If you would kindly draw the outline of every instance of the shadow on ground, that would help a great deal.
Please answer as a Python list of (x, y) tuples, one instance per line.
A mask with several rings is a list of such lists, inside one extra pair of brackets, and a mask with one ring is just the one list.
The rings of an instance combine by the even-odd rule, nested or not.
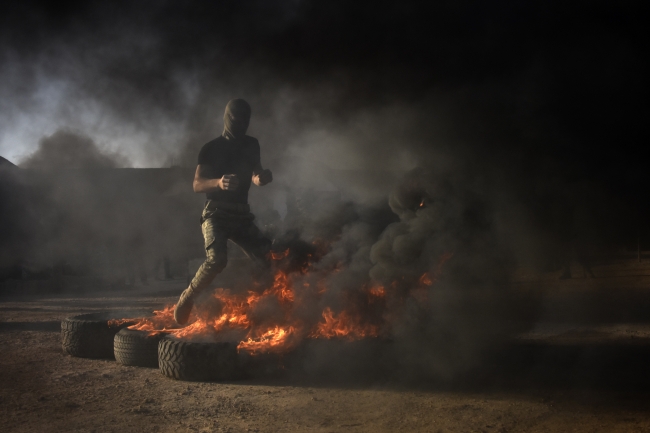
[(650, 399), (650, 376), (647, 372), (650, 361), (650, 339), (636, 338), (626, 342), (599, 342), (564, 344), (541, 342), (517, 341), (485, 355), (477, 367), (443, 380), (409, 371), (399, 361), (389, 342), (353, 342), (317, 341), (300, 348), (294, 353), (282, 356), (269, 356), (255, 360), (257, 370), (253, 370), (252, 382), (267, 385), (278, 384), (310, 387), (361, 388), (376, 386), (423, 392), (443, 391), (484, 394), (503, 393), (526, 396), (573, 394), (605, 396), (608, 405), (623, 404), (630, 409), (630, 400), (641, 410), (646, 410)]

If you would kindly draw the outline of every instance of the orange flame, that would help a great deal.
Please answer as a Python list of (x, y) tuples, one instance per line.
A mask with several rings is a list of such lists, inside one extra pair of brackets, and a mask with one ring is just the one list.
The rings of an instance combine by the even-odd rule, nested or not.
[(294, 302), (294, 293), (289, 283), (287, 275), (284, 272), (280, 271), (275, 274), (274, 282), (272, 288), (265, 291), (263, 295), (275, 294), (280, 301), (287, 302)]
[(368, 289), (368, 293), (373, 296), (378, 297), (384, 297), (386, 293), (385, 288), (382, 286), (373, 286)]
[(343, 310), (337, 317), (328, 306), (322, 313), (324, 321), (319, 323), (313, 331), (308, 336), (312, 338), (332, 338), (337, 337), (352, 340), (367, 337), (374, 337), (378, 335), (378, 328), (373, 325), (360, 323), (359, 318)]
[(272, 252), (274, 251), (269, 252), (271, 259), (276, 261), (279, 260), (286, 258), (289, 254), (290, 250), (288, 249), (282, 252)]
[(256, 354), (260, 352), (267, 352), (280, 349), (285, 350), (289, 347), (286, 343), (291, 336), (296, 332), (296, 328), (292, 326), (284, 327), (276, 326), (268, 330), (258, 337), (254, 338), (248, 337), (248, 339), (239, 343), (237, 347), (238, 350), (244, 350), (252, 354)]
[(154, 316), (142, 318), (135, 324), (127, 328), (129, 329), (153, 332), (163, 332), (178, 327), (173, 317), (174, 305), (168, 305), (162, 310), (158, 310), (154, 311)]
[[(269, 350), (281, 346), (288, 336), (294, 333), (295, 327), (282, 328), (278, 326), (261, 332), (259, 328), (254, 328), (251, 320), (248, 316), (251, 310), (263, 297), (272, 296), (276, 297), (282, 304), (290, 306), (294, 300), (294, 293), (287, 276), (284, 272), (278, 271), (275, 276), (273, 285), (261, 294), (250, 291), (246, 297), (234, 295), (223, 289), (216, 290), (213, 296), (220, 301), (220, 313), (213, 316), (206, 317), (192, 313), (190, 324), (182, 328), (178, 328), (173, 317), (175, 305), (169, 305), (164, 310), (155, 311), (152, 317), (143, 318), (128, 328), (137, 330), (148, 331), (152, 333), (167, 332), (176, 337), (190, 339), (205, 336), (214, 335), (226, 329), (236, 329), (249, 330), (246, 342), (242, 342), (241, 348), (254, 352)], [(261, 333), (259, 337), (254, 337), (254, 333)]]
[[(341, 338), (349, 340), (378, 336), (385, 320), (390, 316), (385, 309), (387, 304), (383, 300), (387, 294), (387, 288), (400, 297), (399, 285), (407, 282), (404, 277), (385, 286), (372, 282), (360, 288), (365, 297), (357, 298), (366, 305), (352, 304), (350, 308), (335, 313), (327, 306), (322, 312), (322, 320), (310, 328), (293, 314), (301, 297), (296, 297), (294, 282), (298, 288), (319, 297), (329, 289), (325, 278), (343, 267), (339, 263), (325, 275), (322, 270), (316, 279), (306, 281), (300, 276), (310, 271), (310, 262), (296, 269), (297, 280), (282, 270), (276, 271), (272, 284), (262, 291), (249, 291), (246, 295), (232, 293), (228, 290), (218, 289), (213, 293), (218, 311), (202, 310), (199, 304), (190, 317), (190, 324), (180, 329), (173, 319), (174, 305), (168, 305), (164, 309), (155, 311), (153, 316), (141, 319), (129, 328), (153, 333), (166, 332), (178, 338), (191, 339), (201, 337), (215, 337), (225, 330), (238, 330), (243, 333), (238, 337), (238, 350), (244, 350), (252, 354), (274, 351), (284, 351), (296, 346), (303, 338)], [(441, 275), (443, 266), (454, 254), (445, 252), (441, 257), (437, 266), (433, 272), (423, 274), (410, 294), (418, 299), (426, 300), (428, 291), (426, 287), (434, 284)], [(275, 297), (284, 312), (269, 322), (257, 323), (253, 313), (259, 302), (268, 297)], [(289, 256), (289, 249), (281, 253), (271, 253), (271, 258), (278, 261)], [(356, 311), (367, 311), (375, 315), (375, 321)]]
[(129, 322), (137, 320), (138, 319), (134, 319), (125, 318), (121, 319), (112, 319), (107, 322), (109, 327), (116, 327), (124, 324)]

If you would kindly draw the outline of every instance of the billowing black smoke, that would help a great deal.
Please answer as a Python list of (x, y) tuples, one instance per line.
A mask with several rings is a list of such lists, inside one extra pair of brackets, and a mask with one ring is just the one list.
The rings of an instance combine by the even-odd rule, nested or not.
[[(377, 328), (379, 337), (390, 341), (381, 351), (383, 358), (384, 378), (434, 378), (453, 379), (480, 364), (485, 356), (507, 343), (516, 335), (533, 324), (537, 317), (534, 299), (526, 293), (518, 292), (512, 284), (512, 273), (519, 264), (515, 256), (517, 246), (510, 242), (499, 215), (498, 203), (489, 200), (495, 193), (484, 185), (480, 186), (469, 175), (449, 177), (434, 170), (420, 167), (406, 174), (393, 190), (386, 205), (362, 205), (350, 203), (329, 207), (322, 205), (314, 215), (329, 215), (321, 220), (303, 221), (294, 228), (310, 241), (318, 244), (326, 240), (323, 252), (313, 248), (300, 251), (297, 240), (274, 244), (277, 249), (291, 248), (288, 258), (309, 254), (313, 262), (307, 273), (291, 275), (297, 298), (294, 314), (311, 329), (321, 320), (324, 310), (356, 318), (355, 324)], [(304, 367), (313, 374), (349, 374), (373, 357), (372, 347), (361, 350), (350, 359), (345, 359), (350, 353), (325, 350), (312, 342), (311, 352), (307, 351)], [(268, 317), (276, 317), (282, 311), (278, 305)], [(372, 289), (381, 291), (380, 298), (368, 294)], [(321, 288), (317, 296), (314, 288)]]
[(128, 163), (125, 158), (117, 154), (109, 152), (103, 152), (91, 138), (68, 130), (59, 130), (50, 136), (44, 137), (40, 140), (37, 150), (22, 161), (20, 165), (22, 168), (43, 170), (72, 169), (90, 170), (95, 169), (125, 167)]
[(370, 256), (373, 266), (370, 271), (371, 277), (405, 292), (421, 284), (423, 274), (429, 281), (424, 302), (415, 302), (416, 298), (407, 300), (393, 328), (393, 332), (404, 370), (428, 373), (436, 377), (451, 377), (480, 363), (486, 350), (493, 349), (532, 324), (536, 318), (527, 298), (517, 293), (511, 283), (512, 273), (516, 267), (513, 248), (500, 230), (498, 205), (489, 199), (494, 193), (484, 186), (472, 189), (477, 186), (471, 179), (448, 178), (432, 170), (418, 169), (408, 174), (390, 197), (391, 208), (400, 216), (400, 222), (389, 225), (371, 249)]

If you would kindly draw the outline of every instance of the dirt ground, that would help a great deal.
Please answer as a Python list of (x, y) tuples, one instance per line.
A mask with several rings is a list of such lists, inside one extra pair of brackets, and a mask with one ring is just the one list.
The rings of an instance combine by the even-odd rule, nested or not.
[(273, 432), (281, 431), (348, 432), (650, 432), (650, 318), (650, 272), (635, 268), (626, 272), (601, 272), (601, 278), (558, 281), (554, 278), (543, 281), (543, 320), (530, 332), (519, 337), (481, 372), (457, 384), (394, 383), (389, 380), (340, 383), (288, 377), (227, 383), (198, 383), (169, 380), (154, 369), (121, 366), (114, 361), (75, 358), (62, 354), (59, 320), (72, 315), (107, 309), (136, 308), (156, 308), (175, 301), (171, 294), (182, 289), (182, 282), (162, 283), (132, 292), (115, 292), (109, 297), (97, 293), (19, 296), (3, 294), (0, 298), (0, 432)]

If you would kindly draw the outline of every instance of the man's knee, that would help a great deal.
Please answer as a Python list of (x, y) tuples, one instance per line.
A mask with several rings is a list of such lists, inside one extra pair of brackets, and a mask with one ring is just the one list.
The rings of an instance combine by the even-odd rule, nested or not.
[(201, 290), (210, 284), (215, 277), (226, 267), (227, 261), (227, 255), (218, 253), (212, 249), (208, 249), (206, 259), (200, 267), (191, 283), (192, 286), (197, 290)]
[(226, 267), (227, 263), (227, 255), (224, 253), (218, 253), (210, 248), (207, 252), (207, 256), (205, 261), (204, 266), (210, 273), (215, 275), (219, 273)]

